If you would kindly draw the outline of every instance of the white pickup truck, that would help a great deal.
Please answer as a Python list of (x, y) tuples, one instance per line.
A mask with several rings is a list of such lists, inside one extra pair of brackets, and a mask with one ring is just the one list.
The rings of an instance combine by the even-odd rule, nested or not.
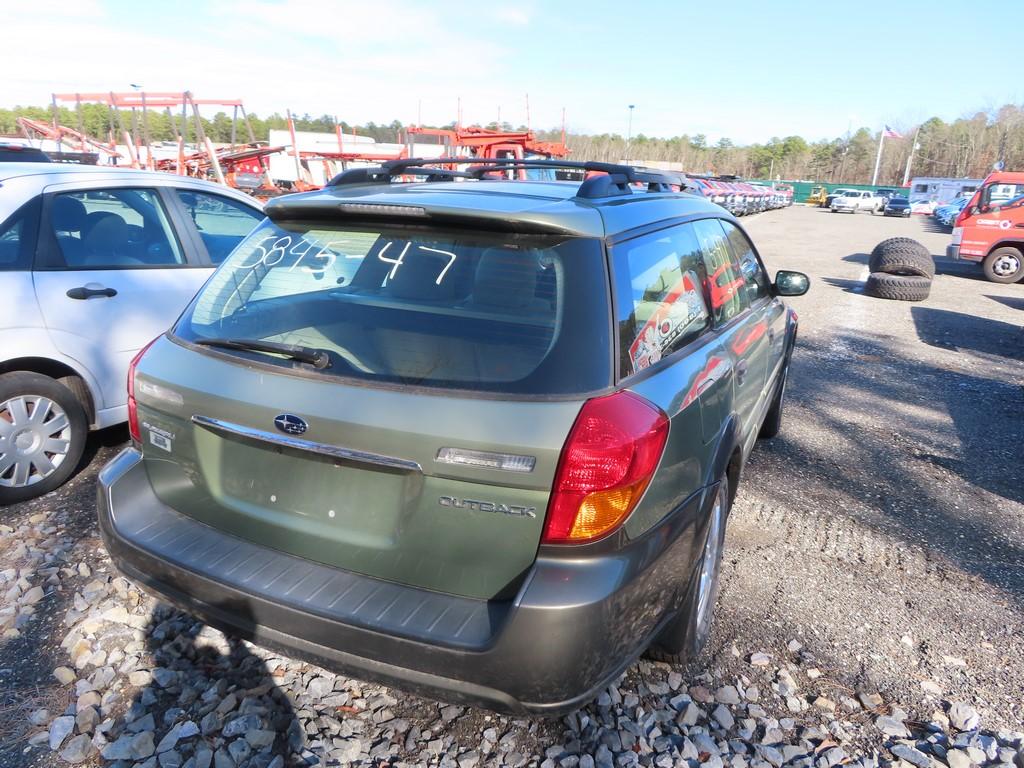
[(867, 210), (873, 214), (883, 209), (885, 200), (869, 190), (848, 190), (833, 199), (830, 208), (832, 212), (846, 212), (855, 213), (860, 210)]

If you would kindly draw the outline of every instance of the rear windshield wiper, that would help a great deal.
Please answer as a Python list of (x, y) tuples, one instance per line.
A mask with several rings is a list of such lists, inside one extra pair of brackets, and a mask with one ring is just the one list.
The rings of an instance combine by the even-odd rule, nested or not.
[(326, 351), (303, 346), (253, 339), (209, 338), (202, 338), (192, 342), (198, 345), (270, 353), (280, 355), (313, 365), (316, 369), (324, 369), (331, 365), (330, 357)]

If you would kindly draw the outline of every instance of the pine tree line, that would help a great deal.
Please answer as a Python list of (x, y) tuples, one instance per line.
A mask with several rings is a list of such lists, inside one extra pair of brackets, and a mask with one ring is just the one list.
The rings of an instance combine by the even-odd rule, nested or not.
[[(658, 138), (638, 135), (629, 140), (618, 134), (589, 135), (569, 132), (567, 139), (573, 158), (606, 161), (665, 161), (679, 163), (689, 172), (708, 172), (756, 178), (774, 177), (844, 183), (869, 183), (872, 177), (879, 132), (861, 127), (847, 136), (811, 142), (799, 136), (772, 138), (769, 142), (740, 145), (724, 138), (711, 145), (702, 134)], [(983, 177), (999, 159), (1010, 169), (1024, 169), (1024, 106), (1008, 105), (949, 122), (934, 117), (917, 126), (905, 127), (903, 139), (886, 139), (878, 181), (883, 184), (900, 184), (915, 134), (918, 138), (911, 174), (917, 176)], [(97, 104), (83, 104), (80, 111), (63, 107), (59, 109), (58, 121), (106, 142), (116, 125), (107, 106)], [(146, 115), (152, 141), (171, 141), (182, 128), (182, 114), (152, 110)], [(397, 119), (388, 124), (351, 125), (342, 121), (343, 130), (371, 137), (378, 142), (403, 142), (403, 126)], [(17, 135), (16, 116), (25, 116), (48, 122), (53, 118), (50, 107), (18, 107), (0, 110), (0, 135)], [(233, 117), (220, 111), (210, 118), (201, 118), (204, 131), (215, 142), (229, 142), (232, 137)], [(276, 112), (264, 118), (250, 114), (249, 121), (256, 139), (265, 142), (271, 129), (287, 129), (287, 119)], [(313, 117), (307, 114), (295, 117), (296, 131), (334, 132), (334, 116)], [(121, 110), (121, 125), (130, 130), (133, 124), (141, 126), (141, 113)], [(240, 119), (235, 124), (235, 140), (248, 141), (248, 132)], [(536, 132), (541, 140), (559, 141), (560, 129)], [(195, 137), (194, 120), (189, 116), (188, 136)], [(513, 129), (507, 122), (500, 127)]]

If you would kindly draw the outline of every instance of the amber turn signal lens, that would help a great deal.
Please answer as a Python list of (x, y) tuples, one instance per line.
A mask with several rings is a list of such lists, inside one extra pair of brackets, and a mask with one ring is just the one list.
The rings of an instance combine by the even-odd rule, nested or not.
[(615, 528), (633, 508), (635, 501), (639, 499), (647, 485), (649, 480), (645, 479), (632, 485), (591, 493), (581, 503), (567, 540), (587, 540), (596, 538)]

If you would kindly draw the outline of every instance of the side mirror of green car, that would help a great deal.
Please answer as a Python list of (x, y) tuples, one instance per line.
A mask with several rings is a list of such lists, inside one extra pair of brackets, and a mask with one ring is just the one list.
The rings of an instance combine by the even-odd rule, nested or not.
[(800, 272), (787, 270), (781, 270), (776, 273), (776, 278), (773, 287), (774, 294), (780, 296), (799, 296), (804, 294), (808, 291), (810, 283), (809, 277), (805, 274)]

